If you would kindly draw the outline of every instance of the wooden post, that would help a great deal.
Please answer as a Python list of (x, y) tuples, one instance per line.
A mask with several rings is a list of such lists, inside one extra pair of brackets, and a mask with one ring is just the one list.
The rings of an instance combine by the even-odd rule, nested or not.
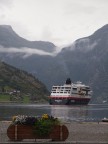
[(17, 125), (15, 125), (15, 139), (17, 142)]
[(60, 139), (62, 142), (62, 135), (63, 137), (62, 132), (62, 125), (60, 125)]

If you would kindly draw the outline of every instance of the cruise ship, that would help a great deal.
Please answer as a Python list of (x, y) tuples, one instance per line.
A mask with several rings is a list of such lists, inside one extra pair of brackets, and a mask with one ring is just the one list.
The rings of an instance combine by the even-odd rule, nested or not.
[(79, 81), (75, 83), (72, 83), (70, 79), (70, 78), (68, 78), (65, 83), (65, 84), (61, 86), (57, 85), (58, 86), (52, 86), (51, 95), (50, 93), (49, 99), (49, 103), (52, 105), (86, 105), (88, 104), (90, 100), (92, 95), (92, 91), (91, 91), (90, 87), (84, 84), (81, 84), (83, 83)]

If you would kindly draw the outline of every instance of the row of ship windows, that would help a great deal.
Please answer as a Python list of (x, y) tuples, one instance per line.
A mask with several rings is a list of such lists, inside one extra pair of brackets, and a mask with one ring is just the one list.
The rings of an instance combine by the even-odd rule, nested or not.
[[(52, 90), (52, 92), (60, 92), (58, 91), (63, 92), (63, 91), (66, 92), (64, 91), (69, 92), (72, 90)], [(78, 91), (76, 90), (78, 89), (74, 90), (72, 91)]]
[(51, 91), (54, 93), (65, 93), (70, 92), (70, 90), (68, 91), (69, 90), (65, 91)]
[[(66, 89), (54, 89), (54, 88), (51, 90), (71, 90), (71, 88), (66, 88), (68, 89), (64, 88)], [(77, 90), (77, 88), (72, 88), (73, 90)]]
[(58, 91), (56, 90), (61, 91), (72, 90), (70, 89), (63, 89), (65, 90), (59, 89), (54, 89), (51, 91)]
[(70, 93), (68, 92), (51, 92), (54, 93)]
[[(52, 89), (52, 91), (70, 91), (72, 89)], [(84, 91), (90, 91), (90, 89), (81, 89)], [(77, 88), (72, 88), (73, 91), (77, 91)]]
[(71, 89), (71, 87), (53, 87), (53, 89)]
[[(61, 93), (63, 94), (67, 93), (65, 94), (69, 94), (71, 93), (67, 92), (51, 92), (54, 93), (58, 93), (62, 94)], [(71, 92), (73, 93), (70, 94), (78, 94), (77, 92), (75, 93)]]

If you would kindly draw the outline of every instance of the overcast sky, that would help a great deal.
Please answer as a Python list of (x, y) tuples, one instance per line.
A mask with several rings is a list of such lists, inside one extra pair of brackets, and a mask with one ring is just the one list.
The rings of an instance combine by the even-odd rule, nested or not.
[(16, 33), (18, 33), (20, 36), (25, 38), (29, 40), (40, 40), (53, 42), (55, 45), (60, 46), (68, 44), (73, 43), (76, 39), (91, 35), (92, 33), (98, 29), (106, 24), (108, 24), (108, 0), (0, 0), (0, 24), (2, 24), (11, 25)]

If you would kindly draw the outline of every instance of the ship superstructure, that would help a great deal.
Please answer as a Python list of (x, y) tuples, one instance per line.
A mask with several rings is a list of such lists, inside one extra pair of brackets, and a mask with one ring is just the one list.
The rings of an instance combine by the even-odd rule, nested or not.
[(83, 84), (79, 81), (75, 83), (71, 83), (71, 80), (69, 79), (67, 79), (65, 84), (61, 86), (57, 85), (58, 86), (53, 86), (52, 89), (49, 102), (51, 103), (49, 104), (68, 104), (66, 105), (72, 104), (72, 105), (76, 104), (80, 105), (84, 104), (88, 104), (91, 98), (92, 91), (91, 90), (89, 86)]

